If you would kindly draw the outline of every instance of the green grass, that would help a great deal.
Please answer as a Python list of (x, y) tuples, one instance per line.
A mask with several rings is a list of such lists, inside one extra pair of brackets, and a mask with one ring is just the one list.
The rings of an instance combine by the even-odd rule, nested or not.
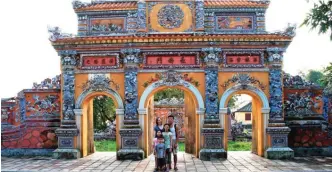
[[(116, 141), (114, 140), (102, 140), (100, 141), (96, 141), (94, 142), (95, 146), (97, 152), (112, 152), (116, 151)], [(180, 142), (179, 145), (179, 151), (185, 151), (185, 144), (182, 142)]]
[(228, 151), (250, 151), (251, 149), (252, 142), (241, 142), (237, 141), (237, 142), (232, 141), (228, 141)]
[(100, 141), (96, 141), (94, 142), (95, 146), (97, 152), (115, 152), (116, 150), (116, 141), (114, 140), (102, 140)]
[(179, 148), (179, 151), (184, 152), (185, 150), (185, 144), (183, 142), (179, 142), (178, 144)]

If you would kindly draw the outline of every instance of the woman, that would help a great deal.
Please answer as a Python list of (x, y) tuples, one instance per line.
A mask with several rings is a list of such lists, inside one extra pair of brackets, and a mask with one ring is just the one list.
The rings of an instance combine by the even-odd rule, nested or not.
[(164, 132), (164, 129), (161, 118), (159, 117), (157, 117), (156, 120), (156, 126), (154, 127), (155, 137), (157, 137), (157, 132), (159, 131)]

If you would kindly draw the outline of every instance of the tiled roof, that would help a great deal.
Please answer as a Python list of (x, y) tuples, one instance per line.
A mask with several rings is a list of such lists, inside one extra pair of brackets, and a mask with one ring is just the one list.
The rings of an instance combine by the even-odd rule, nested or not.
[(268, 7), (269, 3), (269, 1), (267, 0), (205, 0), (204, 4), (206, 8), (223, 7)]
[(92, 44), (115, 43), (130, 43), (128, 42), (137, 43), (150, 43), (175, 42), (205, 42), (218, 41), (216, 42), (223, 41), (253, 41), (257, 42), (264, 41), (291, 41), (293, 36), (287, 36), (275, 34), (259, 34), (255, 35), (251, 34), (237, 34), (231, 35), (219, 34), (201, 35), (203, 36), (188, 34), (151, 34), (151, 35), (140, 37), (133, 35), (104, 36), (75, 37), (61, 38), (51, 42), (53, 45), (76, 44)]
[(79, 8), (75, 8), (75, 11), (79, 12), (82, 11), (101, 11), (118, 10), (132, 10), (137, 9), (137, 3), (135, 2), (105, 2), (103, 3), (96, 3), (86, 4), (86, 5)]
[(251, 102), (247, 104), (236, 111), (237, 112), (252, 112), (252, 102)]

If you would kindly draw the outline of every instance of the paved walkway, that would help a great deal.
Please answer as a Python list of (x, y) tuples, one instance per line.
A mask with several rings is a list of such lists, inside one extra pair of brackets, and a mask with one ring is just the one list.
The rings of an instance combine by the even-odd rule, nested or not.
[[(202, 161), (189, 154), (179, 153), (179, 160), (178, 167), (180, 172), (188, 171), (189, 172), (207, 172), (228, 171), (232, 172), (245, 171), (322, 171), (332, 171), (332, 157), (320, 157), (296, 158), (290, 161), (284, 160), (268, 160), (247, 152), (229, 152), (227, 160), (209, 162), (211, 161)], [(141, 161), (116, 161), (115, 153), (103, 153), (99, 152), (90, 156), (76, 160), (58, 160), (44, 157), (24, 158), (10, 158), (2, 157), (1, 168), (2, 171), (67, 171), (91, 171), (95, 172), (100, 171), (109, 171), (118, 172), (137, 171), (152, 172), (154, 168), (154, 158), (151, 156), (148, 158)]]

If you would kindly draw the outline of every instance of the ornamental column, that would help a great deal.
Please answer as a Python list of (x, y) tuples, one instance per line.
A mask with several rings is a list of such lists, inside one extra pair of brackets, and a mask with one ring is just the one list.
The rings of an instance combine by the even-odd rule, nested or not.
[(204, 137), (204, 146), (202, 150), (201, 148), (200, 155), (200, 159), (203, 160), (219, 159), (227, 157), (227, 154), (223, 148), (223, 140), (224, 130), (221, 125), (220, 122), (218, 104), (218, 68), (220, 60), (219, 57), (219, 53), (221, 52), (221, 48), (215, 48), (211, 47), (209, 48), (203, 48), (202, 51), (205, 52), (205, 56), (204, 60), (205, 64), (205, 100), (206, 110), (205, 114), (203, 127), (201, 132)]
[(55, 132), (58, 138), (58, 148), (53, 153), (53, 158), (60, 158), (73, 159), (80, 158), (80, 151), (75, 147), (78, 146), (74, 144), (78, 134), (78, 130), (76, 125), (74, 109), (75, 103), (74, 95), (75, 91), (75, 72), (74, 72), (76, 64), (76, 58), (77, 52), (73, 50), (67, 50), (63, 51), (60, 51), (59, 54), (61, 56), (62, 78), (61, 95), (62, 93), (62, 118), (60, 127)]
[(282, 66), (283, 54), (286, 50), (283, 48), (274, 47), (276, 48), (267, 48), (270, 72), (269, 73), (269, 78), (270, 84), (269, 88), (270, 94), (270, 98), (269, 103), (270, 107), (269, 122), (268, 126), (266, 130), (267, 134), (269, 134), (271, 140), (270, 141), (271, 145), (269, 147), (265, 152), (265, 157), (271, 159), (276, 159), (293, 158), (294, 154), (293, 150), (288, 147), (288, 135), (290, 131), (291, 131), (289, 127), (285, 126), (282, 106), (283, 104), (283, 89), (282, 91), (283, 85)]
[(122, 160), (129, 159), (136, 160), (140, 160), (144, 158), (144, 151), (138, 146), (144, 146), (139, 144), (139, 138), (142, 134), (142, 130), (139, 124), (140, 124), (137, 112), (138, 104), (137, 78), (138, 66), (139, 62), (138, 53), (141, 51), (138, 49), (122, 49), (120, 53), (124, 54), (125, 76), (125, 112), (123, 122), (123, 126), (120, 130), (121, 140), (121, 149), (117, 153), (117, 159)]

